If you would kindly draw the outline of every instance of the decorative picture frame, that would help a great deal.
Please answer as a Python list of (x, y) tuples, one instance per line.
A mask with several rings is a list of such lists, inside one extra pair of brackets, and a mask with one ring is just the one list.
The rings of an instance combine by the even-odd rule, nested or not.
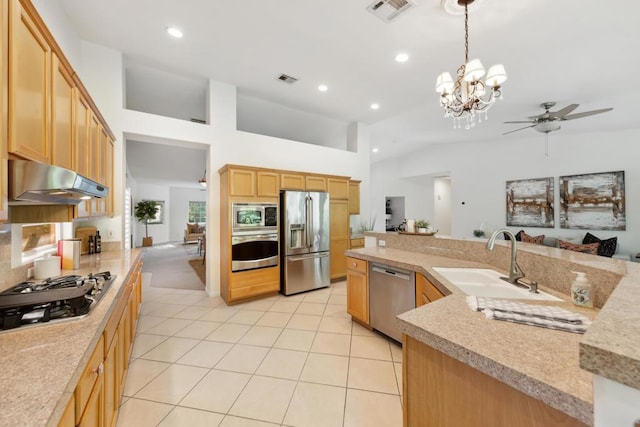
[(536, 227), (554, 228), (554, 177), (547, 177), (545, 178), (540, 178), (506, 181), (506, 222), (507, 226)]
[(155, 218), (149, 220), (147, 224), (163, 224), (165, 203), (164, 200), (155, 200), (157, 207), (158, 207), (157, 212)]
[(616, 171), (614, 172), (594, 173), (559, 177), (560, 201), (560, 227), (567, 229), (614, 230), (626, 230), (625, 188), (624, 171)]

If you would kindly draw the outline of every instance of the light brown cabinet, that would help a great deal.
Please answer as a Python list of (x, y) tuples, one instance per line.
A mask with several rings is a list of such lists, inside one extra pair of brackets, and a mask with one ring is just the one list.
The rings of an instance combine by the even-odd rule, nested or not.
[(109, 137), (106, 144), (105, 157), (105, 183), (109, 191), (106, 200), (106, 215), (113, 218), (114, 214), (114, 153), (114, 144), (113, 140)]
[(279, 197), (279, 174), (271, 172), (259, 171), (257, 173), (257, 197)]
[(327, 191), (327, 179), (324, 177), (312, 175), (307, 175), (305, 178), (305, 190), (310, 191), (319, 191), (323, 192)]
[(75, 397), (72, 396), (68, 403), (58, 424), (58, 427), (75, 427), (76, 423), (75, 422)]
[(332, 280), (342, 278), (346, 275), (346, 257), (344, 253), (349, 248), (349, 225), (348, 204), (348, 200), (338, 200), (330, 199), (330, 275)]
[(445, 296), (439, 289), (422, 274), (416, 274), (416, 307), (433, 302)]
[(363, 248), (364, 246), (364, 238), (351, 238), (350, 241), (350, 249), (354, 249)]
[(360, 214), (360, 181), (354, 180), (349, 180), (349, 214), (351, 215)]
[(344, 178), (327, 178), (327, 190), (330, 194), (331, 200), (338, 200), (336, 199), (344, 200), (348, 200), (349, 196), (349, 180)]
[(512, 427), (585, 426), (582, 422), (563, 413), (530, 396), (439, 351), (411, 337), (403, 335), (403, 423), (404, 427), (421, 426), (474, 426), (481, 427), (508, 426)]
[(42, 31), (27, 13), (18, 0), (9, 0), (9, 39), (8, 114), (8, 151), (19, 156), (48, 164), (51, 159), (50, 123), (51, 117), (51, 48)]
[(52, 149), (51, 164), (72, 170), (75, 168), (74, 159), (74, 137), (73, 133), (74, 125), (75, 85), (72, 76), (66, 68), (61, 62), (55, 52), (52, 56), (52, 103), (51, 107), (52, 117), (51, 123)]
[(94, 409), (89, 407), (89, 401), (93, 394), (99, 379), (102, 379), (104, 367), (104, 344), (103, 337), (101, 337), (92, 354), (75, 389), (75, 404), (76, 420), (81, 420), (88, 407), (91, 412)]
[(368, 273), (368, 263), (363, 260), (347, 257), (346, 261), (347, 273), (347, 312), (356, 320), (366, 325), (369, 325), (369, 296)]
[[(0, 59), (0, 100), (3, 110), (7, 104), (7, 101), (8, 51), (7, 45), (8, 41), (8, 5), (5, 0), (0, 3), (0, 44), (2, 55)], [(8, 178), (7, 157), (7, 127), (6, 114), (0, 115), (0, 222), (8, 220), (8, 207), (7, 203), (8, 193), (7, 182)]]
[(280, 188), (284, 190), (305, 190), (305, 176), (301, 174), (288, 173), (284, 172), (280, 174)]
[(242, 169), (229, 169), (229, 195), (233, 197), (254, 197), (256, 194), (256, 173), (254, 170)]

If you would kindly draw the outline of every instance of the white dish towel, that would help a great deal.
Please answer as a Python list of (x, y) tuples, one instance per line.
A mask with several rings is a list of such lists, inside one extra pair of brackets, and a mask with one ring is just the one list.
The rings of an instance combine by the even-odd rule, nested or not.
[(525, 324), (576, 333), (585, 333), (591, 322), (586, 316), (566, 310), (556, 306), (534, 305), (514, 301), (483, 297), (467, 296), (467, 302), (472, 310), (477, 311), (483, 311), (487, 318)]

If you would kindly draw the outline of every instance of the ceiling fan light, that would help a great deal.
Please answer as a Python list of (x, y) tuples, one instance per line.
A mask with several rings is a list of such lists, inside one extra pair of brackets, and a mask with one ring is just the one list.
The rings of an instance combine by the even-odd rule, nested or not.
[(436, 87), (436, 91), (441, 94), (446, 93), (451, 93), (454, 85), (451, 74), (448, 72), (442, 72), (437, 78)]
[(485, 70), (480, 60), (478, 59), (474, 59), (465, 64), (465, 69), (464, 80), (468, 82), (476, 81), (483, 77), (485, 73)]
[(486, 84), (489, 86), (495, 87), (500, 86), (503, 82), (507, 80), (507, 75), (503, 64), (495, 64), (489, 68), (487, 75)]
[(561, 124), (557, 121), (548, 121), (546, 122), (541, 122), (535, 125), (534, 128), (537, 132), (543, 133), (547, 133), (558, 130), (561, 128)]

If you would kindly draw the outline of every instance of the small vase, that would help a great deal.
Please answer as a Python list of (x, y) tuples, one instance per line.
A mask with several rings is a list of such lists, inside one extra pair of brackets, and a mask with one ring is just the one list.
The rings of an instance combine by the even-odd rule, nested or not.
[(418, 233), (427, 233), (427, 230), (429, 229), (425, 228), (418, 228)]

